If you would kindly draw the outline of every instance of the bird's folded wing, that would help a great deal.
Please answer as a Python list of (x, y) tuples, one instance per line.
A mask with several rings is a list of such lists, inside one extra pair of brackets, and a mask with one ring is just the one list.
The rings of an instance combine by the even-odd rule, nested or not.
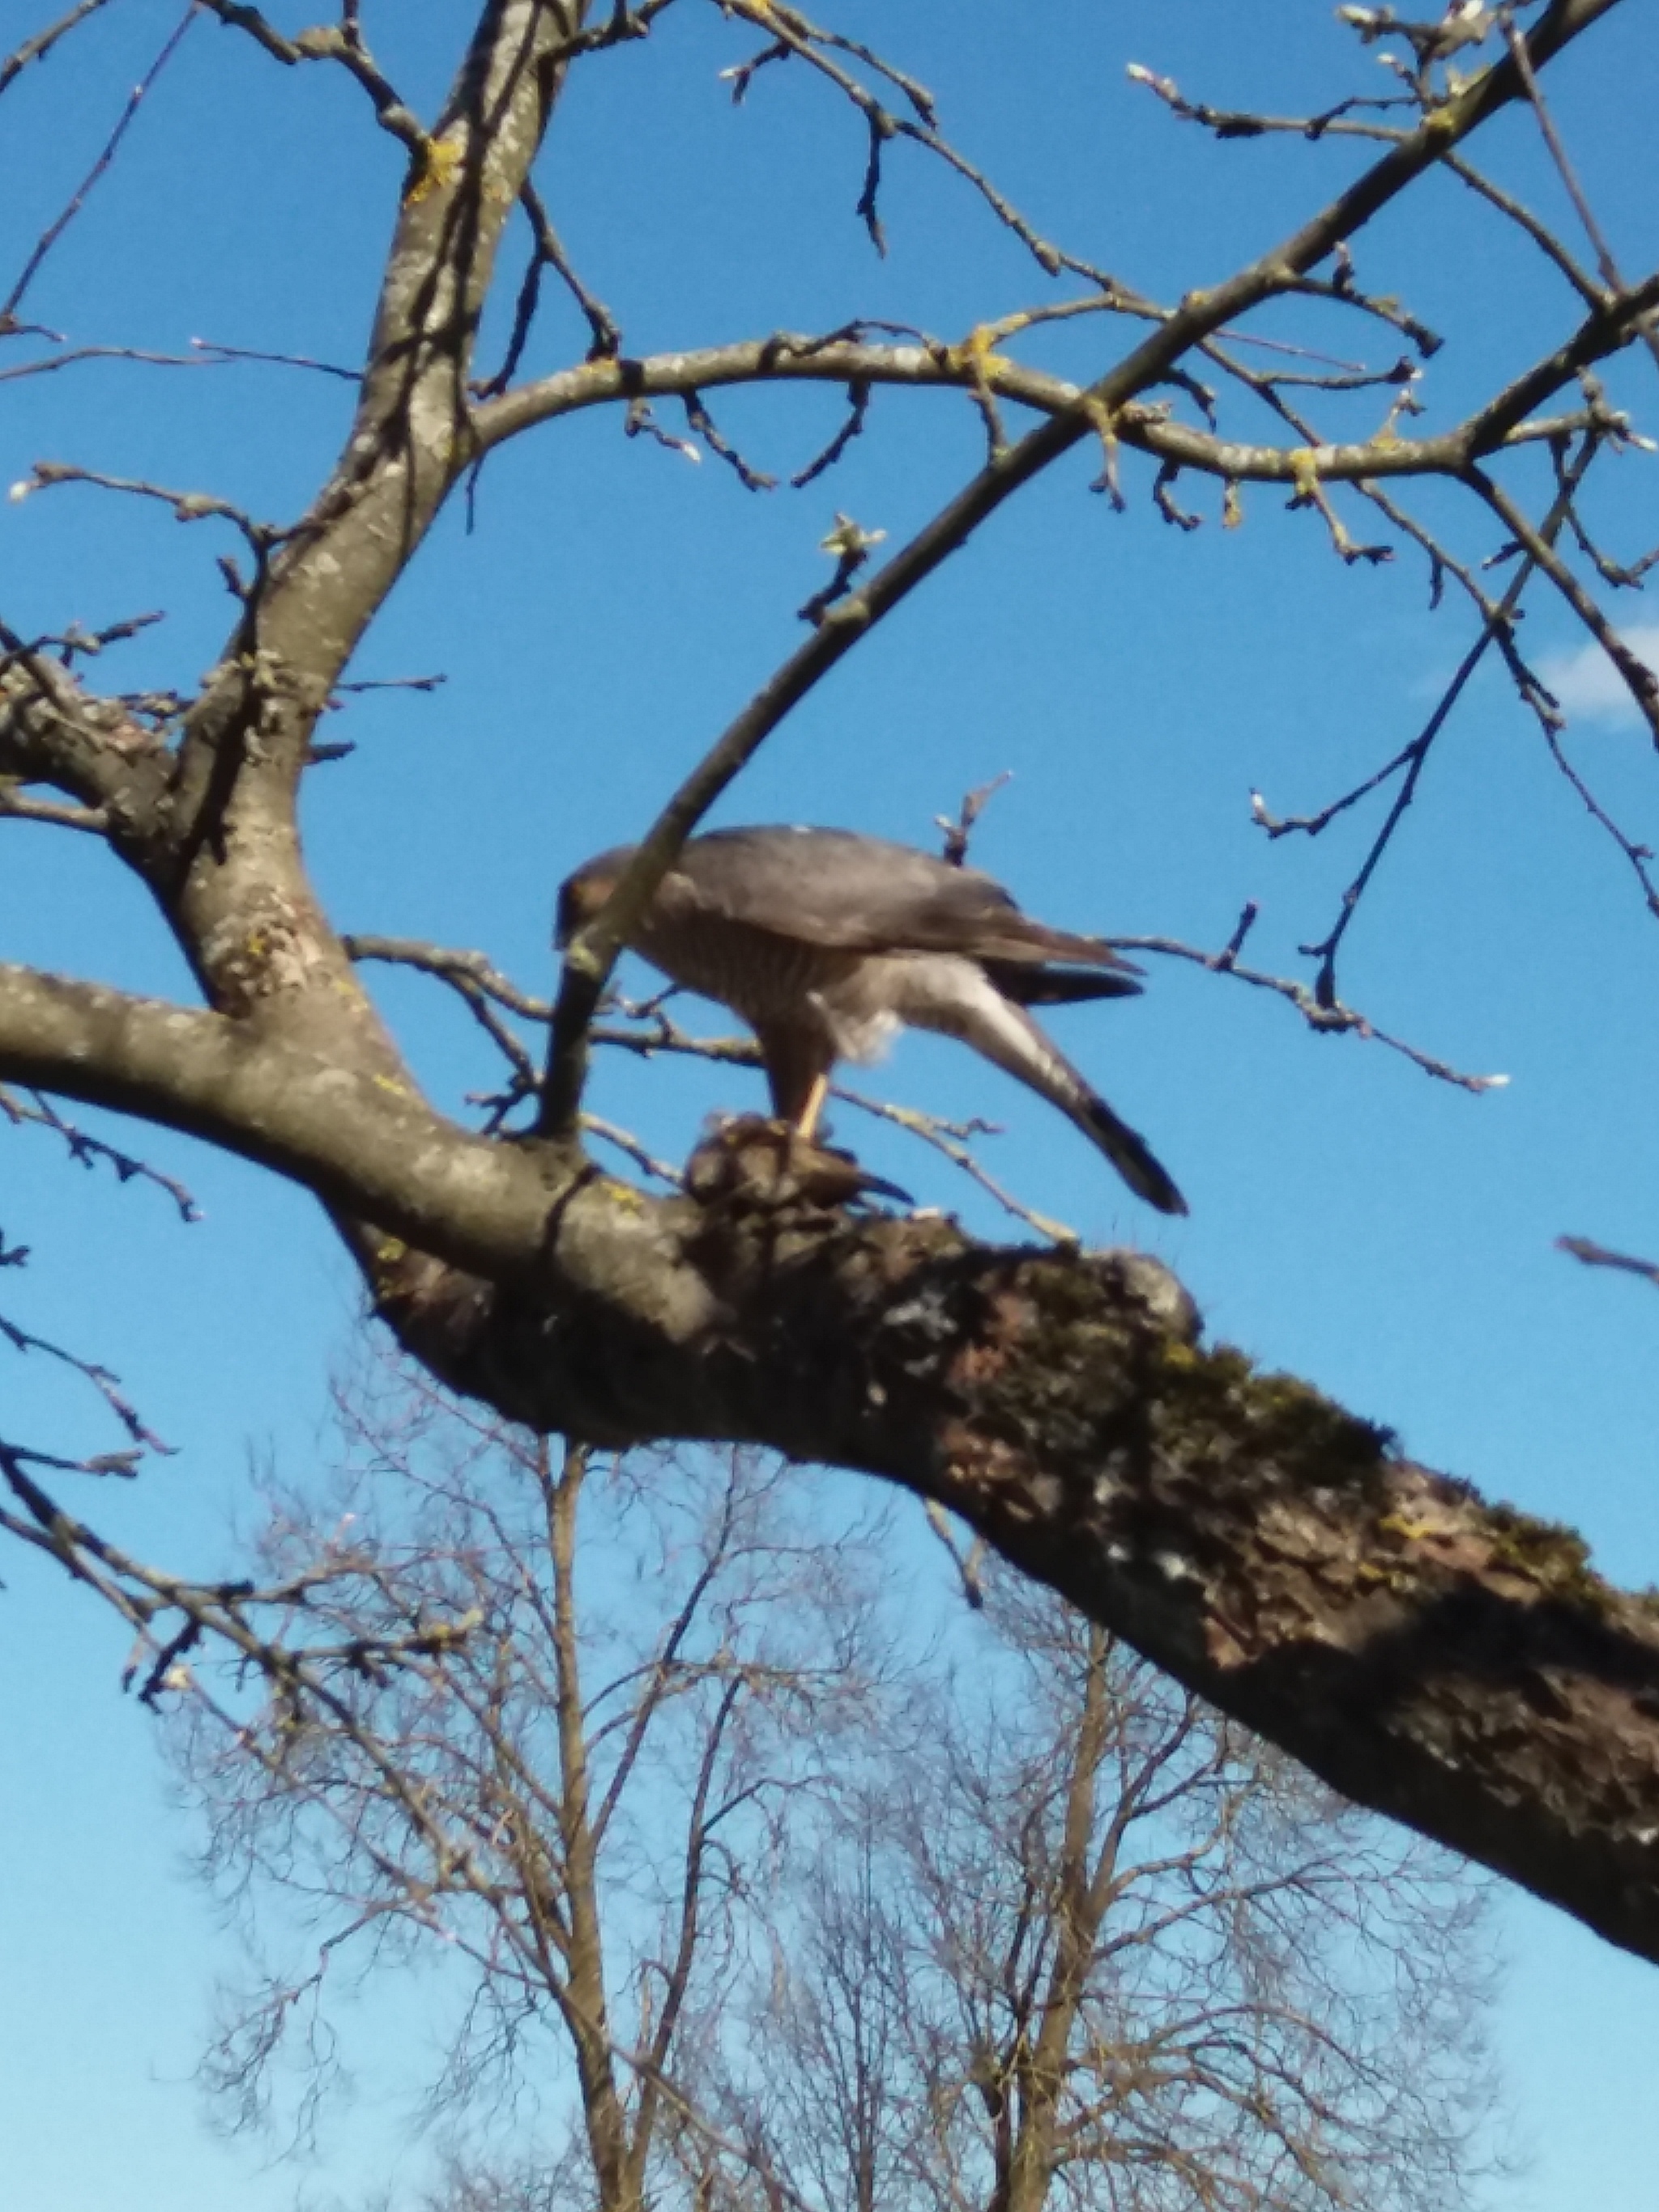
[(773, 827), (715, 831), (686, 846), (665, 890), (671, 899), (807, 943), (852, 951), (931, 950), (1023, 966), (1049, 962), (1135, 973), (1103, 940), (1050, 929), (1024, 916), (1003, 887), (976, 870), (955, 866), (900, 844), (840, 830)]

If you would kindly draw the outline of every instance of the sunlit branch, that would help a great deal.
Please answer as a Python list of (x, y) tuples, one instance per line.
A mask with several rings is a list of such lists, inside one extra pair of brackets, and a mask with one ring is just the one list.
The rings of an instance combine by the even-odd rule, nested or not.
[[(623, 362), (600, 361), (567, 369), (483, 404), (473, 419), (481, 447), (486, 452), (528, 428), (594, 405), (636, 404), (644, 398), (692, 396), (708, 387), (781, 382), (834, 382), (865, 391), (876, 386), (985, 392), (1057, 417), (1077, 409), (1085, 398), (1085, 387), (1000, 356), (932, 342), (897, 348), (780, 332), (769, 338)], [(1125, 445), (1161, 460), (1229, 479), (1295, 484), (1310, 472), (1328, 482), (1455, 474), (1475, 455), (1550, 440), (1585, 424), (1581, 412), (1528, 421), (1531, 408), (1500, 424), (1488, 406), (1450, 430), (1424, 438), (1402, 438), (1392, 431), (1362, 441), (1289, 448), (1222, 437), (1175, 421), (1158, 404), (1126, 400), (1111, 416), (1111, 433)], [(1553, 376), (1535, 395), (1540, 404), (1589, 361), (1622, 344), (1644, 307), (1636, 304), (1613, 323), (1598, 309), (1599, 347), (1569, 362), (1559, 349), (1547, 358)], [(1399, 384), (1393, 371), (1355, 379), (1356, 384)], [(1294, 380), (1263, 375), (1256, 384)]]
[(0, 818), (35, 822), (100, 836), (107, 835), (111, 818), (106, 810), (34, 799), (14, 788), (7, 778), (0, 777)]
[(493, 1145), (435, 1114), (409, 1084), (349, 1069), (216, 1014), (0, 963), (0, 1072), (20, 1084), (130, 1114), (206, 1139), (300, 1183), (348, 1212), (374, 1219), (419, 1247), (468, 1265), (510, 1273), (535, 1263), (549, 1188), (544, 1170), (513, 1147)]
[(57, 21), (27, 40), (0, 62), (0, 94), (31, 64), (46, 57), (59, 41), (88, 17), (110, 3), (110, 0), (77, 0), (77, 3)]

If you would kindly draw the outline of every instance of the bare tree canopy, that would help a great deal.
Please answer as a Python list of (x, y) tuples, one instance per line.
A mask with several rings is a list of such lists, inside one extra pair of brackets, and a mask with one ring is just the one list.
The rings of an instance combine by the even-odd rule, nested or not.
[(1181, 1692), (1051, 1596), (998, 1573), (977, 1611), (939, 1610), (925, 1577), (895, 1570), (894, 1509), (848, 1522), (808, 1475), (738, 1451), (605, 1463), (470, 1417), (364, 1365), (338, 1395), (345, 1446), (325, 1482), (268, 1491), (253, 1562), (259, 1580), (303, 1593), (314, 1650), (263, 1690), (234, 1662), (191, 1669), (172, 1732), (184, 1797), (205, 1820), (203, 1871), (237, 1909), (258, 1971), (230, 2001), (207, 2075), (237, 2119), (289, 2118), (305, 2136), (355, 2043), (348, 1995), (380, 1977), (425, 1990), (432, 2026), (424, 2106), (441, 2154), (433, 2206), (808, 2212), (1111, 2207), (1111, 2212), (1442, 2212), (1477, 2201), (1489, 2152), (1490, 1886), (1408, 1833), (1344, 1804), (1283, 1757)]
[[(214, 489), (211, 440), (191, 482), (43, 455), (15, 483), (26, 514), (119, 501), (201, 536), (209, 616), (174, 609), (184, 658), (141, 688), (120, 689), (120, 653), (151, 652), (149, 604), (0, 629), (0, 804), (7, 833), (74, 848), (40, 964), (0, 965), (0, 1079), (9, 1143), (97, 1144), (46, 1101), (80, 1102), (194, 1136), (298, 1184), (327, 1207), (378, 1315), (434, 1377), (536, 1431), (606, 1446), (684, 1438), (750, 1444), (878, 1474), (958, 1515), (1012, 1562), (1342, 1790), (1499, 1869), (1630, 1949), (1659, 1959), (1659, 1614), (1591, 1574), (1582, 1544), (1405, 1459), (1382, 1428), (1202, 1337), (1194, 1304), (1170, 1272), (1133, 1254), (984, 1243), (934, 1210), (849, 1203), (766, 1143), (715, 1141), (664, 1192), (597, 1166), (586, 1080), (595, 1040), (657, 1054), (697, 1048), (660, 1010), (629, 1023), (602, 1006), (617, 954), (686, 838), (783, 720), (848, 655), (892, 650), (918, 591), (1000, 514), (1035, 510), (1047, 472), (1086, 452), (1101, 491), (1183, 532), (1200, 506), (1229, 526), (1264, 487), (1289, 500), (1358, 573), (1399, 549), (1460, 611), (1462, 659), (1411, 742), (1313, 817), (1257, 816), (1267, 834), (1308, 836), (1371, 798), (1382, 815), (1328, 933), (1291, 976), (1249, 965), (1250, 909), (1219, 945), (1128, 939), (1275, 997), (1316, 1029), (1382, 1040), (1443, 1081), (1485, 1085), (1350, 1006), (1338, 985), (1343, 943), (1463, 690), (1483, 664), (1499, 670), (1651, 911), (1650, 855), (1562, 750), (1558, 704), (1516, 629), (1523, 592), (1560, 604), (1659, 739), (1659, 680), (1606, 611), (1652, 556), (1600, 540), (1598, 487), (1643, 451), (1659, 270), (1622, 267), (1555, 125), (1549, 86), (1621, 34), (1633, 0), (1565, 0), (1415, 22), (1368, 7), (1340, 9), (1348, 88), (1314, 112), (1218, 107), (1138, 62), (1133, 81), (1176, 132), (1270, 141), (1298, 163), (1295, 220), (1221, 268), (1200, 216), (1179, 283), (1159, 295), (1046, 233), (958, 146), (902, 60), (776, 0), (488, 1), (445, 88), (404, 83), (367, 10), (309, 26), (234, 0), (202, 0), (156, 39), (145, 77), (23, 252), (0, 314), (14, 395), (92, 370), (111, 349), (44, 319), (52, 270), (94, 196), (119, 194), (135, 115), (202, 39), (258, 98), (326, 98), (327, 131), (384, 138), (390, 246), (355, 311), (370, 333), (359, 356), (284, 355), (317, 455), (338, 429), (315, 395), (350, 404), (343, 438), (288, 520), (271, 521)], [(849, 454), (878, 405), (971, 409), (983, 442), (949, 496), (898, 526), (840, 514), (824, 543), (834, 575), (799, 605), (799, 636), (670, 791), (637, 798), (622, 754), (568, 738), (571, 778), (613, 777), (638, 809), (635, 857), (569, 947), (556, 991), (507, 981), (486, 955), (393, 936), (356, 937), (308, 869), (299, 810), (325, 811), (340, 746), (325, 734), (360, 647), (449, 508), (482, 517), (526, 453), (598, 417), (763, 483), (708, 398), (737, 388), (779, 409), (817, 386), (842, 395), (836, 423), (796, 472), (814, 483)], [(824, 93), (857, 146), (857, 216), (880, 247), (900, 157), (954, 179), (1022, 276), (960, 336), (848, 313), (836, 292), (804, 327), (624, 328), (566, 251), (567, 211), (605, 179), (560, 171), (560, 117), (590, 79), (658, 64), (692, 15), (721, 39), (732, 94)], [(54, 1345), (100, 1388), (125, 1433), (120, 1453), (83, 1455), (33, 1435), (0, 1443), (9, 1528), (102, 1590), (150, 1637), (160, 1682), (176, 1638), (212, 1632), (258, 1648), (244, 1600), (128, 1559), (43, 1488), (76, 1468), (128, 1472), (149, 1431), (85, 1346)], [(1401, 211), (1432, 259), (1435, 193), (1457, 189), (1502, 244), (1542, 258), (1553, 289), (1498, 374), (1420, 391), (1425, 365), (1457, 342), (1365, 271), (1372, 240)], [(362, 975), (370, 960), (421, 970), (456, 989), (502, 1055), (481, 1114), (428, 1095)], [(118, 875), (173, 950), (175, 995), (119, 989), (79, 938), (73, 868)], [(21, 102), (121, 17), (112, 0), (45, 23), (0, 65), (0, 96)], [(161, 359), (121, 346), (125, 374), (252, 374), (234, 343)], [(1545, 151), (1558, 219), (1505, 181), (1522, 140)], [(623, 495), (585, 503), (566, 526), (591, 534), (623, 520)], [(542, 309), (562, 291), (580, 333), (562, 349)], [(641, 631), (664, 580), (639, 548)], [(186, 168), (179, 260), (205, 195)], [(126, 1179), (147, 1164), (106, 1139), (100, 1157)]]

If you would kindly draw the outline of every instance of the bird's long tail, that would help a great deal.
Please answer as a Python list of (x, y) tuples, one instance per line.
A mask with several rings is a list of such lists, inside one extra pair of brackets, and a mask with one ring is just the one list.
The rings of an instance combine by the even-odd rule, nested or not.
[[(1030, 1014), (997, 993), (988, 981), (985, 994), (970, 1008), (958, 1010), (952, 1024), (955, 1033), (963, 1036), (987, 1056), (1057, 1106), (1110, 1161), (1130, 1189), (1164, 1213), (1181, 1215), (1188, 1212), (1183, 1195), (1139, 1133), (1123, 1121), (1066, 1058)], [(923, 1013), (918, 1025), (945, 1026), (928, 1021)]]
[(1103, 1098), (1085, 1085), (1075, 1105), (1057, 1099), (1077, 1125), (1109, 1159), (1127, 1185), (1146, 1201), (1165, 1213), (1182, 1216), (1189, 1211), (1182, 1194), (1139, 1134), (1120, 1119)]
[(1001, 994), (1021, 1006), (1080, 1003), (1103, 999), (1139, 995), (1143, 987), (1129, 972), (987, 960), (981, 964)]

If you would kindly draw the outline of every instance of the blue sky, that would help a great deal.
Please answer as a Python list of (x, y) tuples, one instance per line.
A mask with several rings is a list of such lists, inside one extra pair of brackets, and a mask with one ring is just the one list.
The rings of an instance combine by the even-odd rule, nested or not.
[[(879, 1079), (896, 1097), (1004, 1122), (987, 1164), (1043, 1211), (1167, 1257), (1223, 1334), (1398, 1429), (1413, 1454), (1584, 1530), (1610, 1574), (1659, 1581), (1653, 1294), (1558, 1256), (1563, 1231), (1659, 1254), (1650, 1130), (1659, 932), (1495, 673), (1471, 687), (1350, 939), (1343, 989), (1386, 1028), (1509, 1087), (1478, 1098), (1434, 1083), (1377, 1045), (1315, 1037), (1266, 997), (1171, 965), (1139, 1002), (1062, 1015), (1064, 1041), (1187, 1188), (1189, 1221), (1152, 1219), (1070, 1130), (993, 1073), (928, 1040), (907, 1041)], [(1461, 607), (1429, 614), (1421, 562), (1343, 568), (1314, 518), (1248, 491), (1244, 526), (1172, 531), (1150, 508), (1148, 473), (1126, 460), (1129, 512), (1113, 515), (1075, 457), (1012, 505), (804, 705), (721, 806), (720, 820), (827, 820), (922, 842), (965, 788), (1011, 769), (974, 855), (1056, 924), (1222, 943), (1247, 896), (1262, 902), (1255, 956), (1281, 972), (1328, 924), (1371, 819), (1270, 846), (1248, 818), (1252, 787), (1279, 813), (1317, 807), (1405, 743), (1470, 641)], [(436, 694), (372, 693), (333, 724), (358, 751), (313, 777), (305, 828), (318, 880), (341, 925), (481, 947), (530, 987), (546, 983), (552, 885), (576, 860), (635, 830), (799, 635), (793, 611), (828, 574), (817, 543), (838, 507), (899, 540), (978, 462), (981, 428), (963, 400), (888, 392), (835, 477), (763, 498), (595, 413), (532, 435), (490, 462), (470, 536), (459, 508), (442, 521), (362, 652), (357, 676), (447, 675)], [(28, 1560), (8, 1560), (1, 1610), (0, 2119), (8, 2199), (37, 2212), (289, 2203), (295, 2177), (205, 2135), (188, 2077), (226, 1946), (186, 1881), (144, 1715), (118, 1694), (120, 1631)], [(823, 88), (769, 70), (734, 113), (716, 76), (754, 43), (699, 0), (679, 0), (647, 46), (599, 58), (575, 76), (546, 152), (543, 188), (568, 246), (639, 352), (886, 315), (945, 335), (1052, 295), (1021, 250), (915, 149), (891, 149), (881, 262), (854, 220), (863, 137)], [(1338, 142), (1219, 144), (1176, 123), (1123, 73), (1136, 60), (1217, 103), (1297, 111), (1383, 81), (1322, 5), (1060, 0), (1027, 19), (863, 0), (836, 15), (932, 85), (951, 136), (1053, 237), (1164, 297), (1218, 278), (1334, 191), (1362, 156)], [(208, 1218), (185, 1230), (151, 1189), (112, 1190), (28, 1132), (9, 1138), (3, 1228), (38, 1253), (7, 1309), (117, 1368), (179, 1455), (94, 1503), (113, 1534), (175, 1565), (223, 1563), (252, 1453), (298, 1467), (319, 1449), (327, 1363), (354, 1325), (355, 1289), (309, 1200), (171, 1137), (146, 1149), (198, 1190)], [(198, 22), (28, 298), (28, 313), (75, 338), (181, 354), (193, 337), (353, 363), (360, 354), (402, 162), (337, 71), (278, 69), (235, 34)], [(1511, 1973), (1500, 2025), (1532, 2172), (1506, 2201), (1537, 2212), (1651, 2201), (1659, 2148), (1645, 2057), (1659, 2033), (1659, 1978), (1522, 1900), (1504, 1911)], [(3, 387), (0, 483), (45, 458), (222, 495), (280, 520), (304, 506), (345, 425), (349, 387), (296, 369), (84, 365)], [(169, 618), (106, 665), (121, 687), (192, 683), (228, 629), (217, 526), (73, 486), (0, 508), (0, 599), (25, 632), (167, 608)], [(1566, 328), (1560, 287), (1441, 179), (1361, 241), (1359, 277), (1455, 336), (1423, 384), (1428, 428), (1444, 422)], [(179, 12), (159, 0), (118, 0), (0, 101), (9, 276), (82, 174)], [(58, 832), (7, 824), (0, 848), (0, 943), (15, 957), (150, 991), (185, 988), (177, 955), (101, 854)], [(1635, 0), (1548, 80), (1563, 128), (1628, 271), (1659, 259), (1654, 12)], [(1526, 635), (1577, 711), (1569, 744), (1634, 834), (1659, 827), (1653, 757), (1558, 610), (1536, 595)], [(602, 1068), (594, 1103), (675, 1157), (735, 1079), (630, 1064)], [(383, 1000), (434, 1093), (452, 1106), (493, 1075), (465, 1021), (414, 980), (390, 979)], [(836, 393), (715, 395), (714, 415), (757, 464), (787, 474), (833, 429)], [(465, 12), (371, 5), (368, 35), (408, 98), (431, 112)], [(56, 1376), (8, 1356), (0, 1375), (6, 1429), (100, 1449), (91, 1408)], [(1658, 460), (1636, 453), (1608, 469), (1595, 514), (1626, 556), (1659, 536)], [(843, 1117), (871, 1164), (994, 1234), (999, 1219), (939, 1164)], [(399, 2111), (367, 2094), (331, 2142), (332, 2185), (373, 2177)], [(1518, 118), (1479, 150), (1552, 214), (1560, 197)], [(1090, 372), (1113, 334), (1084, 322), (1032, 342), (1029, 358)], [(552, 301), (531, 366), (580, 357), (584, 330)], [(1477, 556), (1492, 538), (1442, 494), (1420, 504)], [(1613, 395), (1655, 419), (1648, 362), (1617, 366)], [(1322, 342), (1382, 357), (1364, 330), (1333, 319)], [(1630, 595), (1620, 616), (1650, 641), (1650, 602)]]

